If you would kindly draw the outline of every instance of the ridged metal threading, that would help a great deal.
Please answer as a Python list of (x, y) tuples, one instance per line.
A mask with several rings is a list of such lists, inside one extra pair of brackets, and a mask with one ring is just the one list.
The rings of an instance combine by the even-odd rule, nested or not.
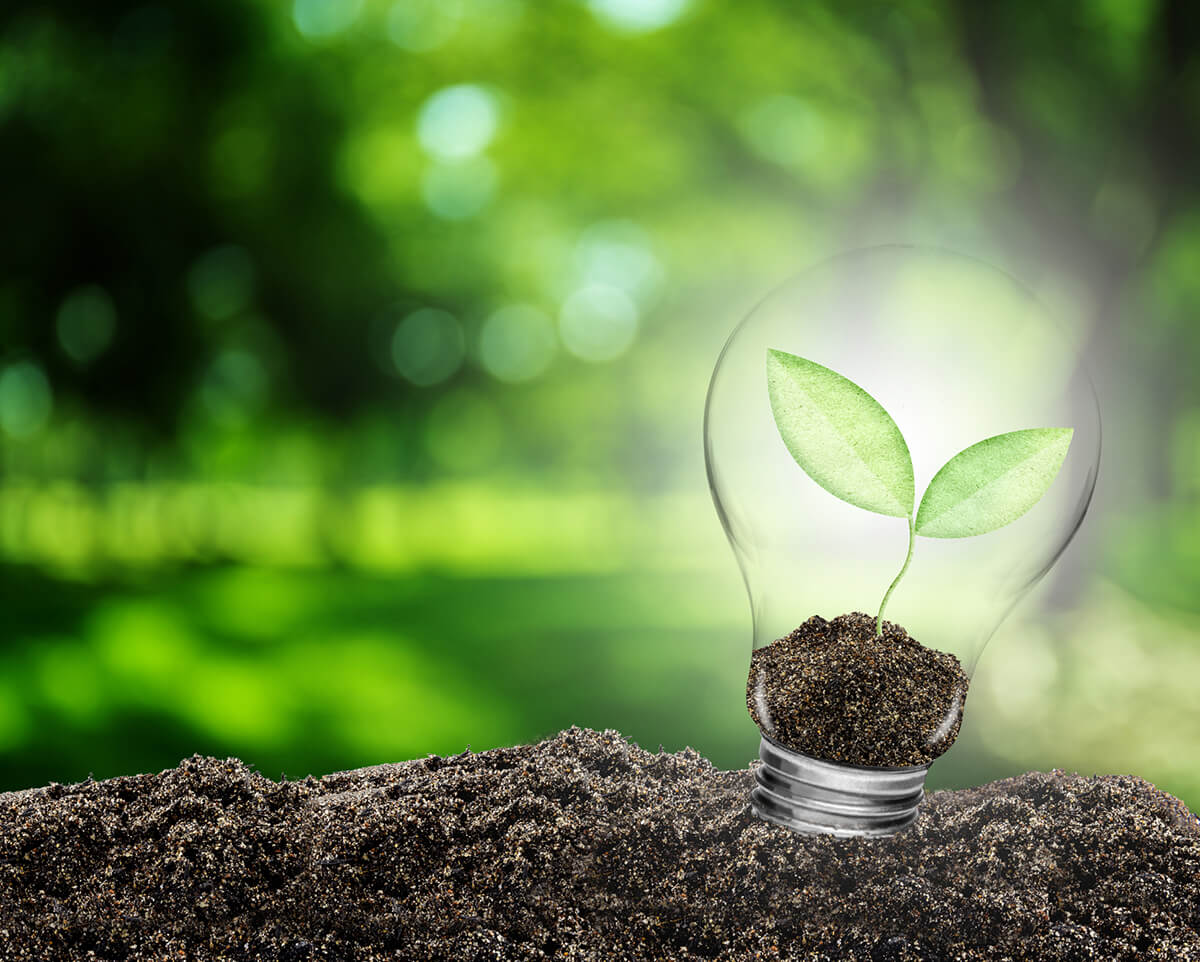
[(812, 834), (830, 834), (841, 837), (891, 835), (904, 829), (917, 818), (929, 765), (900, 768), (878, 768), (849, 765), (816, 759), (785, 748), (764, 736), (761, 741), (759, 755), (762, 762), (755, 774), (757, 784), (751, 794), (751, 809), (760, 817), (798, 832)]

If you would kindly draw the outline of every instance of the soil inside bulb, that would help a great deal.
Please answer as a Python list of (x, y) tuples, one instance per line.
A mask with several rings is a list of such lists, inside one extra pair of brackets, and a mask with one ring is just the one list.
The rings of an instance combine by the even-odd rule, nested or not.
[(875, 635), (875, 618), (857, 611), (828, 621), (816, 615), (785, 637), (753, 651), (747, 686), (747, 706), (763, 734), (785, 747), (815, 758), (862, 766), (899, 767), (926, 765), (949, 748), (958, 735), (969, 682), (956, 656), (923, 646), (895, 623), (883, 621), (881, 637)]

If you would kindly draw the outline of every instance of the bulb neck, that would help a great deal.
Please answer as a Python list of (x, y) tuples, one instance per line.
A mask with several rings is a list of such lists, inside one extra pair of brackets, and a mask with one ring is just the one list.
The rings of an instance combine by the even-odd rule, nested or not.
[(923, 797), (928, 765), (902, 768), (879, 768), (849, 765), (817, 759), (786, 748), (763, 735), (758, 756), (762, 763), (755, 771), (756, 784), (751, 793), (751, 808), (759, 817), (797, 832), (809, 834), (830, 834), (840, 837), (892, 835), (905, 829), (916, 819)]

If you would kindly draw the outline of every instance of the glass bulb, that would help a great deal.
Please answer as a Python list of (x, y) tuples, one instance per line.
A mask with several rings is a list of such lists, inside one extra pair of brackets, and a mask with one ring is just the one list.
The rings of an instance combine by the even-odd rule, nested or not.
[[(988, 640), (1011, 609), (1051, 568), (1078, 529), (1091, 499), (1099, 464), (1101, 425), (1095, 392), (1069, 335), (1026, 290), (1001, 271), (952, 252), (906, 247), (881, 247), (841, 255), (798, 276), (771, 293), (732, 333), (713, 371), (705, 413), (705, 454), (712, 496), (746, 582), (754, 622), (748, 705), (763, 734), (753, 806), (757, 814), (797, 830), (841, 834), (891, 834), (915, 820), (929, 763), (951, 745), (967, 700), (968, 681)], [(887, 445), (907, 447), (911, 463), (908, 497), (876, 484), (878, 473), (888, 483)], [(769, 355), (819, 379), (794, 391), (768, 383)], [(984, 452), (956, 474), (946, 462), (987, 438)], [(789, 439), (781, 406), (791, 405), (801, 433)], [(903, 439), (898, 446), (881, 426), (870, 398)], [(1030, 505), (1004, 503), (1041, 483)], [(929, 523), (952, 502), (954, 523)], [(825, 382), (843, 393), (821, 408)], [(874, 631), (887, 592), (885, 618)]]

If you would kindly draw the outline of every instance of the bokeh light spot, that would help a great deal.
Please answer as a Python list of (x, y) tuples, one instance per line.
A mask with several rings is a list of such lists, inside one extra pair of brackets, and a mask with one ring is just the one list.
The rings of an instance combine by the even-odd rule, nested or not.
[(512, 383), (530, 380), (544, 372), (551, 362), (556, 350), (556, 340), (552, 322), (544, 313), (531, 306), (519, 304), (501, 308), (488, 317), (480, 331), (479, 352), (480, 360), (485, 369), (497, 379)]
[(474, 156), (488, 146), (497, 131), (499, 123), (499, 112), (494, 96), (481, 87), (473, 84), (462, 84), (441, 89), (430, 96), (419, 109), (417, 125), (418, 139), (425, 150), (436, 158), (459, 159)]
[(18, 440), (31, 437), (43, 428), (49, 419), (53, 405), (52, 394), (49, 382), (40, 366), (30, 361), (21, 361), (6, 367), (0, 375), (0, 427), (11, 437)]
[(388, 38), (397, 46), (411, 52), (426, 52), (439, 47), (451, 38), (457, 30), (462, 16), (463, 5), (461, 0), (397, 0), (390, 8), (387, 21)]
[(60, 345), (69, 358), (81, 364), (87, 364), (103, 353), (110, 343), (116, 327), (116, 312), (112, 300), (104, 289), (98, 286), (92, 285), (76, 289), (67, 296), (61, 304), (56, 317), (56, 330)]
[(397, 325), (391, 343), (392, 360), (397, 371), (412, 383), (421, 386), (430, 386), (446, 380), (460, 367), (465, 349), (463, 333), (460, 324), (454, 316), (442, 310), (428, 308), (412, 312)]
[(267, 393), (268, 381), (267, 373), (258, 357), (246, 350), (236, 348), (224, 351), (215, 358), (206, 375), (200, 391), (200, 398), (206, 409), (216, 420), (227, 423), (236, 422), (261, 405)]
[(254, 290), (254, 267), (249, 255), (242, 247), (235, 245), (224, 245), (212, 249), (198, 258), (189, 270), (187, 281), (188, 290), (194, 307), (202, 315), (212, 320), (224, 320), (244, 309), (250, 303)]
[(588, 6), (602, 21), (626, 31), (637, 32), (654, 30), (667, 25), (677, 19), (688, 5), (688, 0), (588, 0)]
[(422, 195), (429, 209), (440, 218), (447, 220), (462, 220), (474, 216), (487, 206), (494, 193), (497, 177), (494, 166), (485, 157), (476, 157), (465, 161), (436, 163), (429, 168), (422, 181)]
[(590, 226), (581, 237), (574, 251), (576, 286), (604, 285), (622, 290), (636, 301), (643, 303), (651, 298), (661, 282), (663, 272), (644, 229), (630, 221), (604, 221)]
[(360, 14), (364, 0), (295, 0), (293, 7), (293, 20), (300, 33), (309, 38), (321, 38), (335, 35), (343, 31), (353, 24)]
[(638, 310), (627, 294), (618, 288), (605, 285), (590, 285), (575, 292), (564, 303), (559, 319), (561, 339), (569, 352), (585, 361), (598, 362), (612, 360), (626, 351), (632, 343), (637, 331)]
[(817, 155), (825, 144), (824, 124), (820, 114), (799, 98), (782, 94), (769, 97), (753, 105), (744, 115), (741, 122), (743, 133), (755, 151), (766, 159), (787, 167), (800, 167)]

